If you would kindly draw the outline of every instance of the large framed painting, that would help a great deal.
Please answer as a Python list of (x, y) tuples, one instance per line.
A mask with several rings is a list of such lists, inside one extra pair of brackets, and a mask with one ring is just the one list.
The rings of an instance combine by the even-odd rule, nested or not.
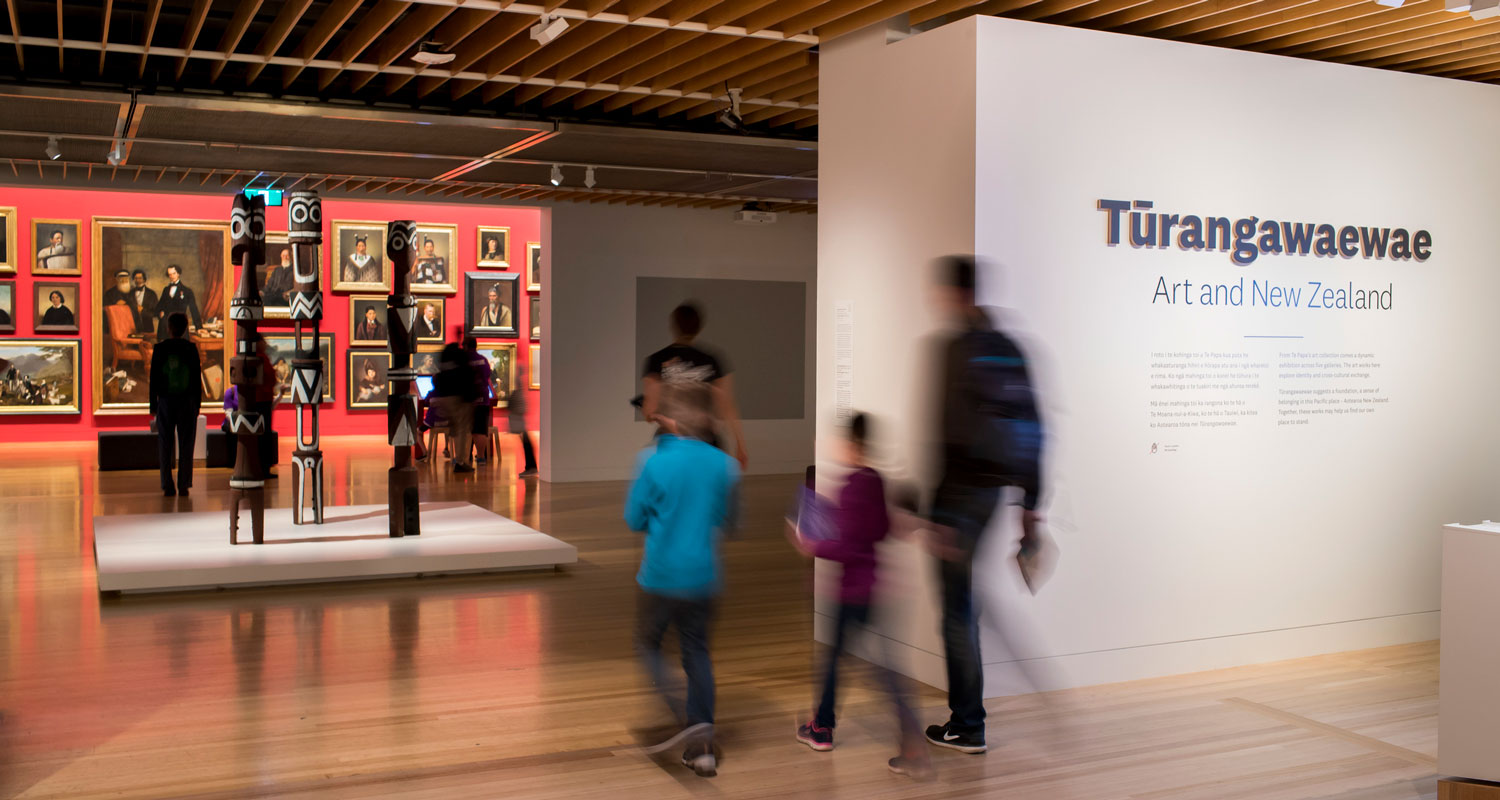
[(0, 206), (0, 275), (14, 275), (17, 271), (17, 207)]
[[(266, 236), (266, 263), (256, 268), (256, 275), (263, 302), (264, 319), (290, 319), (290, 297), (297, 291), (292, 258), (292, 246), (286, 233), (268, 232)], [(321, 273), (320, 248), (313, 247), (313, 257)]]
[(16, 329), (17, 307), (16, 300), (17, 286), (14, 280), (0, 282), (0, 334), (7, 333), (14, 333)]
[(417, 342), (443, 342), (445, 338), (444, 331), (445, 304), (442, 298), (419, 300), (417, 304), (416, 338)]
[(32, 218), (31, 223), (32, 244), (37, 250), (32, 267), (33, 274), (37, 276), (78, 276), (82, 274), (82, 266), (78, 258), (81, 232), (81, 220), (46, 219)]
[(388, 372), (391, 358), (389, 351), (357, 350), (347, 350), (348, 366), (346, 377), (348, 396), (347, 407), (351, 409), (370, 408), (386, 409), (389, 396)]
[(390, 343), (385, 319), (388, 307), (388, 300), (387, 296), (363, 295), (350, 296), (349, 308), (350, 346), (388, 347)]
[(529, 388), (538, 390), (542, 388), (541, 364), (541, 347), (538, 343), (530, 345), (528, 366), (529, 384)]
[[(296, 334), (284, 333), (267, 333), (262, 335), (266, 342), (268, 357), (272, 364), (278, 402), (285, 404), (295, 403), (292, 388), (292, 363), (296, 356)], [(335, 349), (335, 335), (330, 332), (322, 332), (319, 336), (318, 350), (323, 366), (323, 383), (320, 403), (333, 403), (334, 391), (336, 361), (333, 356)]]
[(542, 271), (541, 258), (542, 254), (540, 242), (527, 242), (527, 291), (540, 291), (542, 287), (541, 283)]
[(336, 292), (377, 291), (389, 292), (391, 276), (390, 267), (385, 255), (386, 223), (362, 221), (336, 221), (332, 223), (333, 255), (333, 279), (332, 290)]
[(35, 281), (32, 286), (34, 319), (33, 330), (37, 333), (79, 333), (79, 316), (81, 309), (79, 304), (80, 286), (77, 282), (65, 281)]
[(529, 299), (529, 309), (528, 324), (530, 328), (530, 339), (533, 341), (540, 341), (542, 337), (541, 334), (541, 298), (537, 296), (531, 296)]
[(517, 346), (515, 343), (501, 342), (479, 342), (477, 351), (488, 361), (491, 368), (491, 384), (495, 407), (504, 408), (508, 407), (511, 394), (514, 389)]
[(189, 321), (188, 337), (199, 349), (202, 372), (200, 383), (204, 402), (220, 402), (229, 377), (226, 353), (228, 302), (233, 290), (229, 260), (229, 221), (94, 218), (90, 274), (93, 296), (99, 298), (93, 316), (92, 357), (89, 367), (93, 382), (94, 413), (144, 413), (148, 407), (150, 362), (155, 342), (167, 334), (166, 321), (172, 314), (183, 313)]
[(499, 274), (465, 273), (465, 333), (480, 337), (517, 338), (518, 332), (519, 274)]
[(418, 245), (418, 251), (411, 278), (410, 287), (413, 294), (434, 294), (451, 295), (456, 293), (456, 251), (457, 225), (419, 224), (416, 230)]
[(80, 340), (42, 339), (38, 340), (0, 340), (0, 414), (80, 414)]
[(439, 344), (419, 344), (413, 357), (413, 365), (419, 375), (428, 376), (435, 376), (439, 370), (440, 355), (445, 345)]
[(481, 268), (504, 269), (509, 267), (510, 231), (509, 227), (486, 226), (477, 226), (477, 247), (476, 251), (479, 255), (476, 265)]

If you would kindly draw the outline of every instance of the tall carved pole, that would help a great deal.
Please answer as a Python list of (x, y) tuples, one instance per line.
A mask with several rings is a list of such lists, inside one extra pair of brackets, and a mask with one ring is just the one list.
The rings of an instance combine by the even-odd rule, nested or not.
[(392, 294), (388, 297), (387, 326), (392, 362), (388, 374), (390, 389), (388, 397), (388, 441), (394, 448), (393, 466), (389, 473), (389, 536), (397, 537), (420, 534), (419, 506), (417, 473), (412, 463), (412, 448), (415, 443), (417, 423), (417, 398), (412, 392), (416, 374), (410, 363), (415, 349), (415, 298), (410, 293), (410, 275), (417, 253), (416, 222), (407, 220), (388, 223), (387, 256), (393, 271)]
[(242, 193), (235, 195), (230, 224), (232, 258), (240, 267), (239, 283), (230, 305), (230, 317), (236, 321), (236, 351), (230, 363), (230, 376), (239, 396), (239, 409), (228, 414), (229, 429), (237, 438), (237, 460), (230, 482), (232, 500), (230, 536), (232, 544), (236, 544), (241, 501), (247, 502), (251, 511), (253, 540), (257, 545), (264, 542), (264, 505), (262, 469), (259, 454), (259, 438), (271, 422), (250, 407), (251, 400), (269, 377), (264, 373), (257, 330), (258, 321), (263, 318), (263, 306), (255, 270), (265, 260), (265, 207), (263, 197), (250, 198)]
[[(290, 299), (290, 317), (294, 321), (295, 353), (292, 365), (293, 393), (297, 414), (297, 447), (294, 453), (294, 524), (308, 523), (307, 514), (311, 512), (311, 523), (323, 523), (323, 458), (320, 448), (319, 413), (325, 376), (323, 363), (320, 357), (320, 324), (322, 317), (321, 268), (319, 248), (322, 244), (321, 201), (316, 192), (295, 191), (290, 194), (289, 213), (289, 241), (292, 247), (295, 290)], [(310, 338), (304, 338), (305, 326), (311, 324)]]

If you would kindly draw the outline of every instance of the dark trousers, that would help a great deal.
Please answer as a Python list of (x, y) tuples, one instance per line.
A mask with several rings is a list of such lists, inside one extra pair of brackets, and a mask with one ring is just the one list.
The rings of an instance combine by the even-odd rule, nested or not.
[[(675, 598), (642, 592), (640, 596), (636, 648), (649, 678), (678, 721), (690, 726), (700, 723), (712, 723), (714, 719), (715, 685), (708, 647), (708, 629), (714, 615), (716, 602), (714, 598), (691, 599)], [(672, 627), (677, 629), (681, 662), (688, 682), (685, 703), (678, 680), (668, 673), (662, 653), (662, 643), (667, 630)]]
[[(838, 663), (854, 633), (864, 630), (871, 638), (879, 635), (869, 632), (871, 608), (868, 604), (840, 603), (837, 613), (834, 638), (828, 657), (821, 697), (814, 721), (816, 726), (832, 729), (836, 724), (836, 702)], [(911, 744), (917, 740), (917, 723), (900, 684), (900, 680), (886, 663), (872, 665), (893, 703), (902, 735), (903, 747)], [(888, 648), (877, 646), (883, 661), (889, 661)], [(884, 639), (871, 639), (879, 645), (883, 645)]]
[(945, 649), (951, 725), (961, 731), (983, 734), (985, 711), (983, 705), (983, 669), (980, 651), (979, 610), (974, 602), (972, 572), (975, 553), (999, 503), (1001, 492), (1000, 487), (977, 487), (946, 481), (937, 490), (933, 505), (932, 521), (954, 529), (959, 556), (939, 562), (943, 612), (942, 631)]
[(159, 465), (161, 486), (163, 492), (174, 490), (172, 470), (174, 450), (179, 457), (175, 489), (186, 490), (192, 486), (193, 468), (197, 418), (199, 414), (199, 405), (195, 397), (191, 402), (180, 398), (162, 397), (157, 400), (156, 421), (157, 425)]
[(537, 465), (534, 448), (530, 438), (529, 432), (523, 431), (520, 434), (524, 455), (524, 470), (528, 471), (537, 470)]

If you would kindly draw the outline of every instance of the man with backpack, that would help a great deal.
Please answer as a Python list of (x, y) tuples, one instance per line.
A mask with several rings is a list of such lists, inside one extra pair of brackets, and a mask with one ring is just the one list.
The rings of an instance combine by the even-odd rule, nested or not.
[(1041, 487), (1042, 430), (1025, 357), (1015, 342), (997, 329), (975, 299), (976, 260), (971, 256), (949, 256), (939, 261), (939, 303), (959, 328), (943, 345), (939, 367), (939, 479), (930, 510), (932, 521), (953, 530), (952, 553), (940, 563), (943, 616), (942, 630), (946, 656), (950, 717), (948, 723), (927, 727), (926, 736), (931, 744), (973, 754), (986, 752), (983, 698), (984, 675), (979, 643), (978, 610), (974, 604), (972, 572), (975, 554), (1007, 486), (1019, 487), (1023, 491), (1020, 507), (1022, 557), (1040, 544), (1038, 502)]
[[(184, 337), (188, 327), (187, 315), (175, 312), (166, 321), (171, 336), (154, 347), (151, 364), (149, 388), (149, 408), (157, 423), (160, 478), (164, 496), (188, 495), (192, 482), (196, 426), (201, 400), (201, 370), (199, 353), (195, 344)], [(174, 486), (172, 471), (174, 436), (178, 465), (177, 481)]]

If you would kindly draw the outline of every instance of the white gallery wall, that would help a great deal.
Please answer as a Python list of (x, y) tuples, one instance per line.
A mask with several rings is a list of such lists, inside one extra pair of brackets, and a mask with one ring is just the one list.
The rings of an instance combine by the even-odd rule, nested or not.
[[(834, 314), (843, 302), (854, 305), (853, 406), (881, 412), (898, 444), (887, 452), (889, 464), (921, 464), (924, 417), (881, 376), (920, 373), (915, 339), (930, 321), (916, 309), (930, 258), (949, 252), (976, 252), (992, 265), (980, 280), (981, 303), (1003, 308), (1004, 323), (1031, 352), (1049, 433), (1047, 518), (1062, 551), (1056, 574), (1036, 599), (1023, 595), (1012, 576), (1013, 529), (998, 522), (979, 568), (1004, 635), (985, 634), (988, 695), (1015, 690), (1014, 666), (1026, 664), (1042, 687), (1089, 684), (1436, 637), (1440, 525), (1499, 515), (1500, 425), (1489, 399), (1500, 386), (1493, 364), (1500, 319), (1487, 308), (1500, 285), (1490, 249), (1500, 204), (1500, 155), (1478, 145), (1500, 132), (1500, 88), (979, 16), (891, 44), (878, 29), (828, 46), (822, 59), (818, 335), (818, 423), (826, 435), (834, 409)], [(894, 572), (911, 597), (889, 627), (904, 647), (907, 672), (940, 685), (942, 650), (929, 565), (908, 549)], [(1191, 219), (1255, 220), (1227, 249), (1200, 245)], [(1113, 201), (1124, 201), (1117, 244), (1109, 244)], [(1305, 236), (1308, 255), (1284, 252)]]
[[(628, 401), (637, 394), (641, 365), (636, 356), (636, 290), (638, 277), (729, 279), (802, 282), (808, 284), (807, 329), (812, 330), (816, 276), (816, 216), (781, 214), (775, 224), (760, 226), (735, 224), (732, 210), (701, 210), (561, 202), (544, 214), (544, 237), (551, 242), (551, 252), (544, 254), (543, 314), (545, 329), (541, 467), (543, 480), (562, 482), (629, 479), (638, 452), (649, 441), (653, 428), (639, 419)], [(799, 419), (747, 420), (744, 424), (752, 474), (799, 472), (812, 461), (813, 343), (809, 338), (805, 360), (806, 410)], [(670, 343), (667, 318), (659, 321), (661, 347)], [(710, 314), (702, 339), (712, 344), (715, 324)]]

